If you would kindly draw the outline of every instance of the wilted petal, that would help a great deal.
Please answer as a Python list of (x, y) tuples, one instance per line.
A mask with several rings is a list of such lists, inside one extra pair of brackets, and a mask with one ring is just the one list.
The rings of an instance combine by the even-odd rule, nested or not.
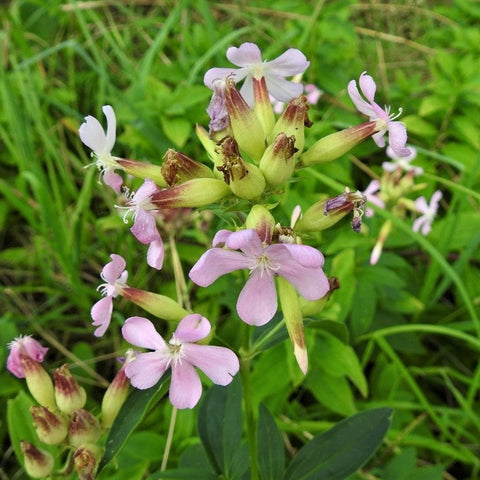
[(149, 266), (158, 270), (161, 270), (163, 266), (164, 256), (164, 248), (163, 241), (159, 235), (157, 239), (150, 243), (147, 254), (147, 263)]
[(142, 389), (146, 389), (156, 385), (168, 367), (169, 358), (168, 355), (155, 351), (156, 352), (151, 352), (136, 354), (134, 358), (125, 365), (125, 374), (130, 379), (131, 383), (135, 388)]
[(31, 358), (37, 362), (42, 362), (45, 356), (48, 351), (48, 347), (43, 347), (40, 343), (30, 336), (26, 336), (21, 339), (21, 341), (27, 355)]
[(184, 346), (185, 355), (184, 359), (205, 373), (215, 384), (222, 385), (226, 385), (230, 383), (233, 376), (239, 371), (239, 362), (237, 357), (232, 351), (224, 347), (189, 344)]
[(179, 409), (192, 408), (197, 404), (201, 396), (202, 388), (200, 379), (194, 367), (185, 361), (180, 364), (172, 365), (172, 372), (169, 397), (172, 405)]
[(251, 273), (250, 277), (247, 281), (238, 298), (237, 303), (237, 310), (238, 314), (242, 320), (251, 325), (261, 326), (272, 319), (277, 310), (277, 295), (273, 276), (270, 271), (262, 272), (258, 269)]
[(151, 321), (142, 317), (129, 317), (126, 321), (122, 328), (122, 334), (125, 340), (133, 345), (154, 350), (167, 351), (166, 343), (157, 331)]
[(183, 343), (186, 342), (196, 342), (205, 338), (210, 333), (211, 325), (207, 319), (199, 314), (190, 314), (183, 318), (178, 325), (177, 329), (175, 330), (174, 337)]
[(112, 296), (108, 296), (101, 299), (92, 306), (91, 311), (91, 317), (93, 320), (92, 325), (100, 327), (95, 330), (94, 335), (98, 337), (103, 336), (107, 329), (110, 323), (113, 310), (113, 301)]

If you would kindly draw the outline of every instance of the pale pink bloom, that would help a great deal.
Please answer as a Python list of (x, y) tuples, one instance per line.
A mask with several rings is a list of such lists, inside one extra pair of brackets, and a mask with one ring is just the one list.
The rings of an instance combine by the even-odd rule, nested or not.
[(25, 378), (25, 373), (22, 365), (21, 358), (23, 355), (29, 357), (36, 362), (40, 363), (43, 361), (44, 357), (48, 350), (48, 348), (41, 346), (41, 344), (29, 335), (17, 337), (7, 345), (10, 350), (7, 360), (7, 369), (14, 375), (19, 378)]
[(101, 284), (97, 289), (105, 297), (95, 303), (91, 310), (91, 316), (93, 320), (93, 325), (98, 327), (93, 334), (98, 337), (103, 336), (110, 323), (113, 310), (113, 298), (117, 297), (125, 286), (129, 273), (125, 270), (126, 264), (125, 260), (120, 255), (114, 254), (110, 254), (112, 261), (105, 265), (100, 276), (106, 283)]
[(124, 221), (127, 222), (127, 217), (131, 216), (134, 220), (134, 224), (130, 229), (132, 233), (141, 243), (149, 245), (147, 256), (147, 262), (149, 266), (157, 269), (161, 269), (163, 265), (164, 253), (164, 246), (156, 225), (155, 211), (156, 207), (151, 203), (152, 195), (160, 191), (157, 185), (150, 179), (145, 179), (144, 183), (137, 191), (130, 194), (126, 194), (127, 200), (127, 209), (124, 215)]
[(371, 137), (379, 147), (385, 147), (385, 140), (384, 135), (388, 132), (390, 146), (397, 157), (402, 157), (410, 155), (410, 149), (405, 146), (407, 139), (407, 133), (404, 123), (395, 120), (402, 112), (402, 108), (397, 115), (390, 114), (390, 107), (381, 108), (374, 100), (376, 89), (376, 85), (372, 77), (363, 72), (359, 79), (359, 85), (363, 95), (366, 100), (360, 95), (355, 80), (351, 80), (348, 85), (348, 92), (352, 101), (360, 112), (368, 116), (371, 121), (375, 121), (380, 130)]
[[(381, 200), (377, 194), (379, 192), (381, 185), (379, 180), (372, 180), (365, 190), (361, 193), (367, 198), (367, 202), (369, 202), (378, 207), (384, 209), (386, 204)], [(367, 207), (365, 210), (365, 215), (368, 219), (373, 216), (375, 212), (372, 208)]]
[(119, 194), (123, 181), (122, 177), (114, 172), (115, 169), (120, 169), (115, 157), (111, 156), (111, 152), (115, 143), (116, 135), (116, 118), (113, 108), (109, 105), (104, 105), (102, 110), (107, 120), (107, 129), (106, 133), (98, 120), (94, 117), (90, 115), (85, 117), (85, 122), (79, 127), (79, 134), (81, 141), (93, 151), (92, 156), (96, 157), (96, 166), (100, 171), (104, 182)]
[(213, 68), (207, 71), (204, 77), (204, 83), (208, 88), (213, 89), (216, 80), (224, 80), (231, 75), (236, 83), (245, 80), (241, 88), (240, 93), (248, 104), (253, 108), (253, 78), (265, 78), (268, 92), (277, 100), (287, 102), (301, 94), (304, 87), (298, 83), (289, 81), (284, 78), (302, 73), (308, 68), (309, 64), (304, 54), (298, 50), (291, 48), (272, 61), (262, 61), (261, 52), (257, 45), (252, 43), (244, 43), (237, 47), (230, 47), (227, 51), (226, 56), (229, 61), (241, 68)]
[(392, 162), (383, 162), (382, 165), (383, 170), (387, 171), (392, 173), (399, 169), (408, 173), (412, 172), (414, 176), (424, 173), (422, 168), (411, 165), (411, 162), (416, 158), (417, 154), (417, 150), (410, 146), (410, 154), (406, 156), (402, 157), (398, 157), (389, 145), (386, 150), (386, 154), (392, 159)]
[(429, 205), (424, 196), (420, 197), (415, 200), (415, 206), (422, 215), (415, 220), (412, 228), (414, 232), (422, 231), (420, 232), (426, 236), (431, 230), (431, 226), (434, 218), (437, 212), (440, 200), (442, 197), (442, 192), (438, 190), (433, 193)]
[(224, 79), (218, 79), (213, 81), (211, 88), (214, 90), (209, 104), (206, 110), (210, 118), (209, 128), (210, 132), (217, 132), (226, 129), (230, 124), (229, 114), (227, 110), (225, 93), (226, 83)]
[[(313, 84), (305, 84), (303, 88), (303, 92), (306, 97), (307, 101), (310, 105), (316, 105), (320, 98), (323, 93), (323, 91), (319, 89)], [(274, 97), (270, 96), (270, 100), (273, 105), (273, 109), (275, 113), (280, 114), (284, 111), (285, 102), (277, 101)]]
[(192, 408), (198, 403), (202, 390), (201, 381), (195, 368), (199, 369), (209, 377), (215, 384), (226, 385), (230, 383), (233, 376), (239, 371), (239, 361), (235, 354), (228, 348), (217, 346), (195, 344), (209, 335), (211, 328), (209, 321), (204, 317), (198, 314), (191, 314), (183, 317), (168, 344), (155, 329), (154, 325), (148, 319), (140, 317), (132, 317), (127, 319), (122, 329), (122, 334), (126, 341), (138, 347), (154, 350), (146, 353), (136, 353), (134, 358), (125, 366), (125, 373), (135, 388), (146, 389), (155, 385), (170, 366), (172, 371), (169, 395), (172, 405), (179, 409)]
[(237, 312), (241, 319), (251, 325), (262, 325), (271, 320), (277, 310), (277, 296), (274, 277), (278, 275), (283, 277), (293, 285), (301, 296), (308, 300), (316, 300), (322, 298), (329, 290), (329, 283), (322, 269), (324, 262), (323, 255), (317, 250), (310, 246), (294, 244), (263, 244), (255, 229), (248, 229), (235, 232), (220, 230), (213, 239), (213, 248), (204, 253), (189, 273), (190, 278), (198, 285), (205, 287), (211, 284), (222, 275), (241, 269), (246, 269), (250, 271), (250, 275), (238, 298), (237, 305)]

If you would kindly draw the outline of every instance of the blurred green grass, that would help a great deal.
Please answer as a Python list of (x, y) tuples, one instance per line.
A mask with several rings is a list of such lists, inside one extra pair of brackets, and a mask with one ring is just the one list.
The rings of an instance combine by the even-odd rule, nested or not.
[[(194, 123), (208, 124), (205, 108), (211, 94), (203, 85), (203, 73), (212, 66), (226, 66), (225, 49), (249, 40), (258, 44), (266, 58), (274, 58), (289, 46), (301, 49), (312, 62), (303, 80), (318, 85), (325, 93), (319, 105), (310, 111), (314, 123), (308, 141), (358, 120), (345, 94), (348, 81), (366, 70), (377, 79), (383, 102), (403, 109), (411, 143), (420, 146), (419, 162), (427, 172), (428, 194), (439, 186), (444, 192), (443, 212), (431, 236), (423, 241), (398, 227), (381, 266), (398, 277), (389, 286), (382, 285), (381, 276), (365, 264), (373, 241), (345, 238), (336, 231), (326, 232), (322, 240), (329, 265), (341, 264), (351, 282), (330, 310), (330, 314), (351, 323), (357, 309), (371, 312), (372, 325), (354, 345), (368, 374), (371, 393), (368, 400), (357, 398), (358, 406), (388, 404), (396, 407), (395, 426), (383, 455), (371, 471), (381, 479), (386, 461), (410, 445), (417, 449), (417, 465), (439, 465), (454, 478), (474, 478), (478, 475), (479, 425), (478, 420), (480, 373), (477, 350), (452, 335), (439, 336), (444, 326), (478, 340), (479, 266), (478, 201), (480, 154), (480, 35), (478, 31), (480, 4), (468, 1), (438, 2), (401, 1), (385, 4), (350, 1), (262, 2), (157, 1), (90, 1), (78, 2), (14, 0), (1, 6), (0, 135), (0, 341), (5, 344), (20, 333), (34, 333), (57, 342), (79, 358), (87, 359), (120, 350), (120, 339), (113, 334), (91, 345), (90, 307), (98, 298), (99, 273), (109, 254), (120, 250), (132, 268), (130, 282), (140, 288), (173, 290), (169, 268), (161, 277), (152, 275), (138, 258), (143, 255), (114, 207), (115, 196), (99, 184), (95, 168), (83, 169), (91, 161), (76, 132), (86, 113), (101, 117), (101, 105), (113, 104), (119, 124), (115, 155), (160, 163), (166, 149), (173, 146), (202, 161), (202, 151), (194, 136)], [(320, 193), (336, 194), (335, 184), (364, 187), (369, 179), (346, 157), (304, 179), (301, 196), (291, 188), (284, 211), (300, 200), (312, 204)], [(305, 429), (315, 431), (319, 416), (336, 417), (327, 409), (296, 405), (288, 412), (298, 420), (293, 435)], [(367, 143), (353, 153), (377, 172), (384, 156)], [(0, 396), (6, 399), (22, 387), (3, 370), (0, 374)], [(0, 442), (6, 446), (3, 463), (13, 465), (2, 412)], [(109, 379), (113, 361), (89, 364)], [(412, 325), (408, 332), (394, 335), (382, 330), (400, 324)], [(353, 292), (362, 279), (370, 284), (365, 298)], [(438, 331), (426, 334), (415, 327), (419, 324), (439, 325)], [(381, 221), (375, 217), (369, 225), (374, 239)], [(347, 269), (343, 254), (346, 248), (355, 252)], [(118, 301), (123, 318), (134, 309)], [(187, 442), (192, 433), (187, 428), (177, 443)], [(63, 362), (64, 353), (56, 352), (52, 363)], [(185, 260), (192, 256), (187, 243)]]

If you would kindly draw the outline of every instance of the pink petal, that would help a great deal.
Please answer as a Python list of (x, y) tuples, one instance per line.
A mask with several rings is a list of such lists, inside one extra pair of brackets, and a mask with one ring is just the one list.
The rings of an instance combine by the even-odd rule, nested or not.
[(398, 157), (407, 157), (411, 155), (411, 152), (409, 148), (405, 147), (407, 140), (407, 133), (405, 125), (401, 122), (396, 121), (392, 121), (388, 123), (389, 139), (389, 143), (394, 153)]
[(155, 385), (163, 375), (168, 367), (169, 363), (169, 359), (168, 355), (158, 352), (139, 353), (125, 365), (125, 374), (130, 379), (131, 383), (135, 388), (142, 389), (146, 389)]
[(239, 362), (237, 357), (232, 351), (224, 347), (189, 344), (184, 346), (185, 355), (184, 359), (205, 373), (215, 384), (222, 385), (226, 385), (230, 383), (233, 377), (239, 370)]
[(415, 206), (416, 208), (419, 212), (424, 214), (428, 212), (429, 208), (429, 207), (426, 201), (425, 197), (421, 196), (415, 200)]
[(115, 114), (113, 109), (110, 105), (106, 105), (101, 108), (107, 120), (107, 129), (105, 145), (105, 152), (111, 152), (115, 143), (116, 137), (116, 119)]
[(375, 180), (372, 180), (363, 192), (363, 194), (367, 196), (367, 197), (374, 194), (380, 190), (380, 187), (381, 185), (379, 180), (373, 179)]
[(261, 326), (271, 320), (277, 310), (277, 295), (273, 276), (270, 271), (262, 272), (258, 269), (251, 273), (250, 277), (247, 281), (238, 298), (236, 307), (239, 317), (245, 322), (251, 325)]
[(230, 273), (236, 270), (249, 268), (252, 262), (249, 258), (239, 252), (226, 250), (219, 248), (213, 248), (204, 253), (190, 271), (189, 276), (193, 282), (200, 286), (204, 287), (208, 286), (221, 276), (225, 274)]
[(283, 258), (283, 252), (286, 250), (295, 261), (304, 266), (312, 268), (321, 267), (324, 265), (324, 257), (320, 251), (308, 245), (290, 244), (278, 244), (267, 247), (266, 254), (270, 256), (271, 254), (276, 255), (277, 251)]
[(268, 67), (272, 74), (285, 77), (286, 76), (293, 76), (304, 72), (310, 64), (303, 53), (299, 49), (290, 48), (278, 57), (268, 63)]
[(120, 194), (121, 187), (123, 183), (123, 180), (122, 176), (116, 173), (112, 170), (108, 169), (104, 171), (103, 178), (104, 183), (109, 186), (118, 194)]
[(221, 229), (223, 230), (218, 231), (215, 235), (212, 242), (213, 247), (218, 247), (222, 246), (223, 247), (228, 238), (233, 232), (229, 231), (231, 230)]
[(253, 64), (262, 63), (261, 54), (259, 47), (253, 43), (246, 42), (237, 47), (231, 47), (227, 49), (226, 55), (228, 60), (235, 65), (242, 67), (248, 67)]
[(239, 249), (249, 256), (255, 256), (262, 255), (264, 251), (260, 238), (258, 234), (255, 229), (246, 229), (234, 232), (228, 237), (225, 243), (226, 247), (236, 250)]
[(184, 360), (181, 364), (172, 365), (172, 372), (169, 397), (172, 405), (179, 409), (192, 408), (197, 404), (201, 396), (202, 391), (202, 387), (200, 379), (194, 367)]
[(360, 76), (359, 81), (359, 85), (362, 92), (368, 102), (372, 105), (375, 103), (374, 98), (376, 90), (376, 85), (372, 77), (364, 72)]
[(297, 97), (303, 93), (303, 85), (299, 83), (289, 81), (284, 79), (285, 78), (270, 76), (266, 76), (266, 81), (267, 87), (269, 94), (278, 100), (284, 102), (288, 102), (293, 99)]
[(196, 342), (207, 337), (211, 329), (211, 325), (207, 319), (199, 314), (190, 314), (183, 318), (178, 325), (177, 329), (175, 330), (174, 335), (181, 343), (189, 342)]
[(136, 212), (134, 225), (130, 229), (132, 233), (141, 243), (146, 244), (150, 243), (159, 238), (159, 234), (156, 225), (155, 216), (151, 213), (145, 210), (138, 206)]
[(150, 243), (147, 254), (147, 263), (149, 266), (158, 270), (161, 270), (163, 266), (164, 256), (164, 248), (163, 241), (159, 235), (158, 239)]
[(385, 145), (385, 136), (386, 130), (382, 130), (372, 135), (372, 138), (376, 144), (379, 148), (383, 148)]
[(126, 267), (126, 263), (122, 256), (115, 254), (111, 254), (110, 257), (112, 259), (111, 262), (107, 263), (102, 270), (101, 277), (109, 283), (114, 284), (122, 274)]
[(152, 322), (146, 318), (140, 317), (130, 317), (125, 322), (122, 328), (122, 335), (126, 341), (133, 345), (148, 349), (162, 351), (160, 352), (168, 351), (168, 348), (164, 340), (156, 330)]
[(360, 112), (370, 117), (374, 116), (375, 114), (372, 106), (363, 99), (360, 94), (357, 87), (355, 80), (351, 80), (348, 84), (347, 88), (349, 96), (356, 107)]
[(438, 205), (442, 197), (442, 193), (440, 190), (436, 190), (438, 191), (435, 191), (431, 198), (430, 203), (430, 208), (435, 212), (437, 211), (438, 207)]
[(236, 83), (244, 78), (248, 73), (248, 69), (242, 69), (238, 70), (233, 68), (213, 68), (208, 70), (204, 76), (204, 85), (213, 90), (214, 88), (214, 83), (219, 80), (225, 81), (228, 77), (233, 76)]
[(90, 313), (93, 320), (92, 325), (100, 327), (95, 330), (94, 335), (98, 337), (103, 336), (107, 329), (110, 323), (113, 310), (113, 301), (112, 296), (108, 296), (103, 298), (94, 304), (92, 308)]
[(85, 122), (80, 125), (79, 131), (79, 135), (82, 142), (94, 152), (102, 153), (106, 151), (107, 139), (103, 128), (99, 121), (94, 117), (89, 115), (85, 117)]
[(37, 362), (42, 362), (45, 356), (48, 351), (48, 347), (43, 347), (40, 343), (30, 336), (27, 336), (22, 339), (22, 344), (28, 356)]

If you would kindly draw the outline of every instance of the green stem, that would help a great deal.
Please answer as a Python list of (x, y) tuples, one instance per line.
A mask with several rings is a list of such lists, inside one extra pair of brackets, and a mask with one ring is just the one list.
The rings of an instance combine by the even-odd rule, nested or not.
[(250, 378), (251, 358), (249, 328), (246, 324), (242, 326), (243, 328), (243, 336), (242, 347), (240, 351), (240, 371), (242, 382), (242, 388), (244, 400), (248, 444), (250, 460), (250, 480), (258, 480), (259, 478), (257, 455), (256, 434), (256, 425), (252, 399)]

